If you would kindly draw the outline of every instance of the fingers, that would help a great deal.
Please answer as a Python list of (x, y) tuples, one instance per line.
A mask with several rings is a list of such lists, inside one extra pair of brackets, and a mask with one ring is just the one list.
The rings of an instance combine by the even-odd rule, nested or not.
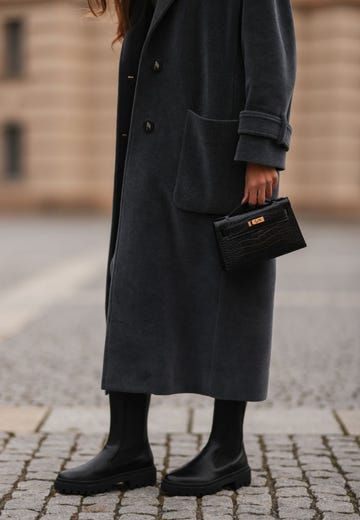
[(246, 172), (244, 195), (241, 202), (242, 204), (246, 202), (252, 206), (261, 205), (265, 204), (266, 198), (272, 198), (273, 192), (276, 188), (278, 184), (278, 173), (276, 169), (272, 167), (268, 167), (249, 163)]
[(273, 181), (273, 190), (275, 190), (277, 188), (279, 180), (279, 172), (275, 169), (273, 167), (273, 173), (272, 177)]
[(247, 202), (248, 201), (248, 197), (249, 195), (250, 194), (246, 193), (241, 201), (241, 204), (243, 204)]
[(271, 183), (267, 183), (265, 193), (265, 198), (271, 198), (274, 188), (274, 183), (272, 182), (273, 183), (269, 182)]
[(257, 202), (260, 206), (261, 205), (265, 203), (266, 193), (271, 191), (269, 183), (266, 182), (266, 183), (260, 185), (260, 186), (257, 191)]

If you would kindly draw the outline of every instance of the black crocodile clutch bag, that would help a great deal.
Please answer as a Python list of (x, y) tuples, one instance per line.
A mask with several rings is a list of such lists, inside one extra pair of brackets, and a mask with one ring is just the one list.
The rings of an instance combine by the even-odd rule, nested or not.
[(238, 206), (228, 215), (218, 218), (213, 222), (223, 268), (227, 271), (231, 271), (258, 261), (274, 258), (297, 250), (307, 246), (295, 216), (288, 197), (282, 197), (275, 199), (266, 199), (264, 205), (250, 206), (247, 202)]

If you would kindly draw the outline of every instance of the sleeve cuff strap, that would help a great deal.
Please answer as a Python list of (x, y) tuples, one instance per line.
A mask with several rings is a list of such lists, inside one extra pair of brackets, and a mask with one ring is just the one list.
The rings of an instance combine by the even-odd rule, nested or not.
[(245, 110), (240, 112), (238, 131), (239, 134), (246, 134), (267, 137), (276, 140), (277, 144), (279, 145), (287, 151), (289, 150), (292, 131), (292, 127), (286, 120), (285, 116), (278, 116), (262, 112), (249, 110)]

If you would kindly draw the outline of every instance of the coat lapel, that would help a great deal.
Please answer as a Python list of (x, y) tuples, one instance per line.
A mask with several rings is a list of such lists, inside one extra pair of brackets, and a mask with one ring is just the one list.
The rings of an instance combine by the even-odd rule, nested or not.
[(176, 0), (157, 0), (154, 12), (149, 28), (145, 41), (145, 45), (151, 37), (160, 22), (170, 7)]

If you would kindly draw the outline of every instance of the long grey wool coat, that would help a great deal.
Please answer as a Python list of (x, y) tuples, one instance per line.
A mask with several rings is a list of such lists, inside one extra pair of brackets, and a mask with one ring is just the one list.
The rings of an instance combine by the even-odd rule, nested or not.
[[(254, 162), (283, 170), (292, 132), (289, 117), (296, 72), (296, 48), (291, 4), (289, 0), (158, 0), (154, 12), (150, 1), (134, 0), (131, 11), (131, 28), (124, 40), (120, 55), (116, 156), (112, 221), (106, 283), (106, 334), (101, 388), (105, 390), (160, 394), (197, 393), (223, 399), (258, 401), (267, 399), (271, 348), (276, 259), (230, 273), (222, 270), (212, 220), (227, 213), (240, 203), (244, 193), (246, 162)], [(279, 197), (279, 185), (272, 196)]]

